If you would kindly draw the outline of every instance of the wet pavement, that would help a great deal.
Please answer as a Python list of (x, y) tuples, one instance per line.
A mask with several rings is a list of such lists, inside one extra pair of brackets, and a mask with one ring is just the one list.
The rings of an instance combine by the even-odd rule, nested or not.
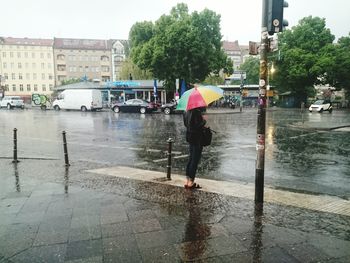
[[(325, 212), (273, 202), (265, 203), (263, 211), (255, 207), (252, 199), (205, 191), (188, 191), (182, 187), (135, 179), (127, 175), (120, 177), (94, 172), (98, 169), (119, 165), (163, 172), (165, 178), (166, 160), (166, 138), (174, 137), (174, 173), (184, 174), (182, 167), (186, 159), (186, 146), (182, 139), (183, 131), (181, 116), (113, 114), (108, 112), (87, 113), (73, 112), (29, 111), (0, 111), (0, 172), (0, 262), (182, 262), (186, 261), (207, 262), (350, 262), (350, 217), (334, 212)], [(349, 200), (349, 132), (333, 128), (350, 125), (349, 112), (334, 112), (328, 115), (302, 114), (297, 111), (277, 111), (269, 112), (267, 123), (266, 181), (268, 186), (284, 192), (292, 191), (314, 196), (327, 194)], [(235, 182), (244, 186), (254, 181), (256, 111), (248, 111), (241, 113), (225, 114), (217, 112), (208, 112), (208, 121), (213, 129), (218, 131), (212, 146), (205, 150), (199, 174), (200, 177), (212, 180)], [(15, 126), (18, 130), (20, 163), (16, 164), (11, 163), (12, 149), (12, 130)], [(67, 170), (64, 165), (61, 130), (66, 130), (71, 165)], [(316, 149), (314, 154), (310, 146)]]

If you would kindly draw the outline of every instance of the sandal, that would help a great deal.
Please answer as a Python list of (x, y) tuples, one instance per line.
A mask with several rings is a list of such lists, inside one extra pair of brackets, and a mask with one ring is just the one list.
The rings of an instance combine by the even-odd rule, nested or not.
[(190, 186), (186, 185), (185, 186), (186, 189), (201, 189), (202, 188), (199, 184), (195, 183), (192, 183), (194, 184)]

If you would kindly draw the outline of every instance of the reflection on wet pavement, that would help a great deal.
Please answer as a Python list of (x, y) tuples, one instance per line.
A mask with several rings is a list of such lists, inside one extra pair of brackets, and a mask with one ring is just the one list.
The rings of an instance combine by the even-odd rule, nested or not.
[[(167, 139), (170, 137), (175, 139), (173, 147), (173, 165), (172, 170), (176, 173), (184, 174), (184, 169), (188, 154), (187, 145), (184, 139), (184, 129), (181, 115), (164, 116), (163, 114), (156, 114), (141, 116), (137, 114), (116, 114), (109, 112), (83, 113), (77, 112), (34, 111), (15, 112), (0, 111), (0, 116), (3, 132), (0, 136), (1, 144), (0, 157), (8, 157), (11, 152), (11, 134), (13, 127), (17, 126), (19, 141), (19, 156), (23, 158), (32, 157), (55, 158), (62, 159), (60, 131), (67, 130), (70, 157), (74, 161), (87, 161), (99, 164), (136, 166), (142, 169), (163, 171), (166, 166)], [(350, 167), (349, 158), (350, 138), (348, 132), (325, 130), (330, 127), (343, 126), (350, 123), (350, 114), (345, 111), (335, 111), (331, 114), (302, 113), (298, 110), (272, 110), (267, 112), (265, 171), (265, 183), (282, 189), (334, 195), (349, 198), (349, 182)], [(236, 180), (254, 183), (256, 152), (255, 148), (256, 126), (256, 109), (247, 109), (241, 114), (208, 114), (208, 122), (213, 130), (219, 131), (215, 135), (211, 146), (205, 148), (198, 173), (199, 177), (217, 180), (231, 181)], [(45, 126), (45, 130), (36, 128), (38, 122)]]

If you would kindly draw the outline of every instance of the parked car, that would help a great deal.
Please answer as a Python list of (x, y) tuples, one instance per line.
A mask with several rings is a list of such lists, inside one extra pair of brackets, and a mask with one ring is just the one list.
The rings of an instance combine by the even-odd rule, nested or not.
[(168, 115), (171, 114), (177, 113), (181, 113), (183, 112), (182, 110), (178, 110), (176, 109), (177, 105), (177, 104), (176, 100), (172, 100), (171, 102), (164, 104), (161, 106), (161, 111), (165, 113), (164, 114)]
[(0, 107), (6, 107), (8, 109), (15, 108), (19, 108), (24, 109), (24, 103), (23, 98), (22, 100), (20, 96), (4, 96), (4, 97), (0, 102)]
[(138, 112), (142, 114), (146, 113), (150, 113), (155, 111), (158, 109), (154, 104), (144, 100), (140, 99), (131, 99), (123, 103), (117, 103), (113, 105), (112, 105), (111, 109), (116, 113), (123, 112)]
[(311, 112), (316, 111), (320, 113), (322, 113), (324, 111), (329, 111), (327, 112), (331, 113), (333, 109), (330, 100), (318, 100), (311, 104), (310, 108), (309, 106), (309, 111)]

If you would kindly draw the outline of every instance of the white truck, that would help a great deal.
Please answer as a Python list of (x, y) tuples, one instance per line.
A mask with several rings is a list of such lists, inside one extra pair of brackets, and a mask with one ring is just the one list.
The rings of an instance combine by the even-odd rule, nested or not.
[(97, 90), (89, 89), (74, 89), (69, 90), (65, 90), (59, 94), (58, 98), (53, 102), (52, 107), (56, 110), (64, 109), (69, 110), (78, 110), (85, 111), (89, 110), (94, 111), (102, 108), (102, 98), (101, 91)]

